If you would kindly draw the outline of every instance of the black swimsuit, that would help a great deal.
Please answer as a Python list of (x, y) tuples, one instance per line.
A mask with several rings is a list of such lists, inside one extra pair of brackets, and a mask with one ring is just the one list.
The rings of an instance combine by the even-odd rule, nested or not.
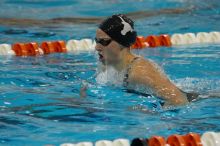
[[(127, 69), (126, 70), (125, 77), (124, 75), (123, 85), (126, 89), (125, 88), (126, 92), (130, 93), (134, 93), (140, 95), (145, 96), (147, 97), (152, 96), (152, 95), (136, 91), (132, 89), (129, 89), (127, 88), (129, 83), (128, 80), (129, 76), (129, 72), (134, 62), (140, 58), (141, 57), (135, 57), (130, 63)], [(197, 99), (199, 95), (198, 93), (188, 93), (181, 90), (179, 91), (184, 92), (182, 93), (186, 94), (187, 98), (187, 100), (190, 102)]]

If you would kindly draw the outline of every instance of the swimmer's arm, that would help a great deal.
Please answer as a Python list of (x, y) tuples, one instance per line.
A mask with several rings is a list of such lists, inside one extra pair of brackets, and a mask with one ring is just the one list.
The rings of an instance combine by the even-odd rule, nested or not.
[(133, 68), (130, 73), (130, 78), (129, 80), (135, 84), (140, 84), (150, 88), (155, 94), (156, 96), (160, 97), (166, 101), (165, 104), (166, 105), (180, 105), (184, 104), (188, 102), (187, 99), (186, 95), (177, 88), (171, 81), (156, 68), (153, 64), (149, 63), (144, 63), (145, 65), (142, 64), (133, 66)]
[(82, 81), (80, 89), (80, 93), (79, 94), (81, 98), (85, 98), (87, 95), (86, 90), (87, 92), (88, 87), (88, 83), (87, 83), (84, 81)]
[(84, 86), (80, 88), (80, 98), (85, 98), (87, 96), (86, 92), (87, 88), (88, 87)]

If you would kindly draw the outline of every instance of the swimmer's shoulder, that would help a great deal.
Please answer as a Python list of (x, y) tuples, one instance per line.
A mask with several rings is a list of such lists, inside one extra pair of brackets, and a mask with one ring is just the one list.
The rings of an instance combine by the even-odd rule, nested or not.
[(131, 68), (131, 72), (136, 73), (134, 72), (138, 73), (140, 71), (149, 72), (147, 71), (152, 71), (156, 69), (155, 63), (152, 61), (148, 59), (143, 58), (145, 57), (139, 56), (138, 55), (138, 59), (133, 63)]
[(137, 57), (139, 58), (134, 61), (136, 62), (133, 62), (129, 71), (129, 81), (131, 82), (135, 81), (134, 82), (140, 79), (141, 78), (140, 75), (142, 75), (146, 76), (150, 74), (151, 74), (151, 73), (154, 69), (152, 68), (154, 68), (152, 63), (151, 61), (140, 56)]

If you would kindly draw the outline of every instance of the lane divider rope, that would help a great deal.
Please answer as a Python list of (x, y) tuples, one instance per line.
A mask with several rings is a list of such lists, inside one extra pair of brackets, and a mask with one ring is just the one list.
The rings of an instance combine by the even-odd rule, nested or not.
[[(16, 43), (12, 45), (8, 44), (0, 44), (0, 55), (9, 55), (14, 56), (12, 55), (21, 56), (37, 56), (46, 54), (57, 53), (75, 53), (85, 51), (94, 51), (96, 43), (91, 39), (86, 39), (88, 38), (80, 40), (75, 40), (73, 39), (66, 42), (61, 40), (57, 41), (48, 41), (42, 42), (39, 46), (39, 44), (35, 42), (25, 43)], [(188, 33), (182, 34), (176, 33), (170, 36), (171, 35), (166, 34), (162, 34), (157, 36), (155, 35), (150, 35), (146, 37), (142, 36), (137, 36), (136, 41), (132, 46), (132, 49), (137, 49), (161, 47), (167, 47), (183, 45), (200, 44), (220, 44), (220, 32), (213, 31), (213, 32), (206, 33), (208, 32), (200, 32), (196, 34), (194, 33)]]
[[(200, 138), (200, 135), (196, 133), (189, 133), (185, 135), (181, 135), (175, 134), (168, 136), (166, 140), (163, 136), (153, 136), (148, 139), (149, 138), (136, 138), (131, 141), (131, 144), (130, 141), (127, 139), (117, 139), (113, 141), (105, 140), (100, 140), (96, 142), (95, 142), (94, 146), (220, 146), (220, 133), (214, 132), (205, 132)], [(81, 142), (76, 144), (70, 143), (64, 143), (59, 146), (93, 146), (93, 143), (91, 142)]]

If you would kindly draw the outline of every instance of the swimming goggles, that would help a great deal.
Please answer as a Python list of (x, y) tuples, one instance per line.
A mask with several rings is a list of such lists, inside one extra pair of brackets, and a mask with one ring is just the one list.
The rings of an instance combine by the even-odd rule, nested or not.
[(112, 39), (110, 38), (95, 38), (95, 42), (100, 44), (104, 46), (108, 46), (112, 41)]

